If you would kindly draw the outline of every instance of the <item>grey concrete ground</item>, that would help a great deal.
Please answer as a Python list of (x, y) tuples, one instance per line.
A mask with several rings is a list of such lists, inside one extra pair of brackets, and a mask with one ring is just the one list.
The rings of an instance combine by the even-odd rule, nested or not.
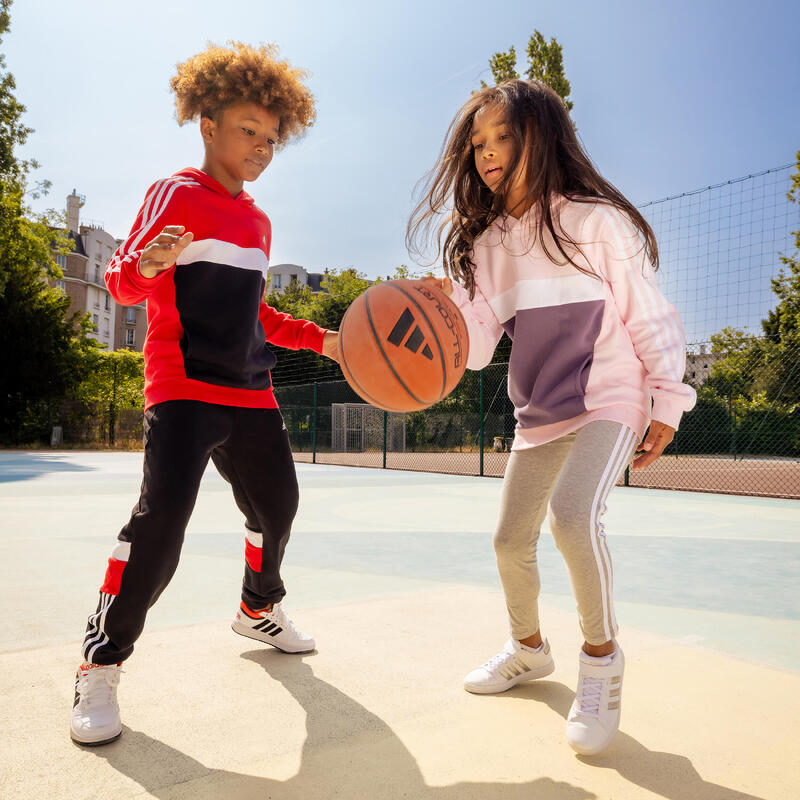
[(580, 639), (565, 569), (546, 531), (542, 539), (543, 625), (558, 660), (552, 678), (494, 697), (473, 697), (459, 688), (462, 675), (501, 647), (508, 630), (490, 543), (501, 485), (499, 480), (297, 464), (302, 501), (286, 560), (287, 606), (296, 622), (317, 637), (318, 652), (306, 657), (285, 656), (230, 632), (242, 570), (242, 523), (227, 486), (211, 467), (207, 472), (176, 577), (153, 610), (119, 688), (125, 731), (118, 743), (90, 751), (70, 744), (67, 723), (80, 638), (116, 534), (138, 496), (141, 453), (0, 452), (0, 661), (5, 677), (0, 718), (8, 734), (0, 754), (0, 796), (4, 798), (329, 798), (538, 798), (564, 800), (662, 797), (691, 800), (799, 797), (796, 767), (800, 640), (800, 505), (795, 501), (621, 489), (612, 492), (606, 519), (615, 566), (617, 613), (628, 663), (622, 731), (608, 753), (593, 759), (576, 757), (563, 740), (563, 719), (572, 700)]

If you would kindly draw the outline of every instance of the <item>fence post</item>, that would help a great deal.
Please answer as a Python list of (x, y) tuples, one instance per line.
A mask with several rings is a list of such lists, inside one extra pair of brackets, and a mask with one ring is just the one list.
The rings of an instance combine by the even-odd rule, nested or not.
[(117, 360), (112, 357), (112, 395), (109, 410), (109, 443), (112, 448), (115, 444), (115, 432), (117, 409)]
[(387, 461), (387, 438), (388, 416), (388, 412), (384, 410), (383, 417), (383, 459), (382, 466), (385, 470)]
[(484, 373), (485, 369), (481, 369), (479, 375), (479, 464), (479, 475), (484, 476)]
[(317, 381), (314, 381), (313, 386), (313, 401), (312, 424), (312, 463), (316, 463), (316, 445), (317, 423), (317, 404), (318, 394)]
[(629, 485), (630, 487), (630, 466), (627, 466), (624, 473), (624, 486), (628, 487)]

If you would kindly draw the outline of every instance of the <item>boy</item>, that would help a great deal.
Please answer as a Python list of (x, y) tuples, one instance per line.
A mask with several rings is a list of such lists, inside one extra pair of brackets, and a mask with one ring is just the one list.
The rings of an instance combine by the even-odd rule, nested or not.
[(199, 118), (206, 155), (201, 169), (187, 168), (151, 186), (130, 235), (108, 263), (105, 279), (117, 302), (130, 305), (147, 300), (149, 326), (145, 346), (144, 478), (139, 499), (111, 554), (96, 613), (89, 617), (71, 722), (71, 738), (82, 745), (100, 745), (117, 739), (122, 730), (116, 693), (122, 662), (131, 655), (149, 609), (167, 585), (177, 566), (183, 537), (209, 457), (232, 487), (235, 499), (245, 518), (245, 570), (241, 603), (232, 625), (236, 632), (294, 654), (315, 649), (314, 639), (296, 629), (280, 606), (285, 592), (279, 570), (298, 502), (298, 488), (287, 434), (272, 390), (269, 370), (276, 362), (265, 341), (293, 349), (308, 348), (338, 360), (337, 334), (275, 311), (263, 302), (271, 240), (270, 221), (242, 188), (245, 181), (255, 181), (268, 166), (276, 148), (314, 123), (314, 98), (302, 82), (306, 74), (277, 59), (275, 49), (234, 43), (228, 48), (212, 46), (180, 65), (171, 85), (175, 92), (179, 124)]

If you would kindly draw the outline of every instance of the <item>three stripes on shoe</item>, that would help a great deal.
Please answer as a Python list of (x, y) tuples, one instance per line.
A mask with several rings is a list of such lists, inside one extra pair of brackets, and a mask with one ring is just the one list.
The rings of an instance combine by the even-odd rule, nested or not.
[[(282, 632), (283, 628), (278, 625), (267, 618), (255, 625), (251, 625), (252, 629), (274, 636)], [(254, 616), (254, 613), (242, 603), (240, 606), (242, 613), (250, 619), (258, 619), (259, 615)]]

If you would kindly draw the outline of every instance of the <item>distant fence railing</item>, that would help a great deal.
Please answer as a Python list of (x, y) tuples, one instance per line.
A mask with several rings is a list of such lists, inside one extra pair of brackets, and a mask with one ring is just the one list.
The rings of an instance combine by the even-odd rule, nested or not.
[[(314, 463), (499, 477), (504, 474), (515, 427), (513, 408), (505, 392), (508, 364), (493, 364), (479, 372), (467, 372), (458, 387), (445, 401), (425, 410), (398, 416), (366, 406), (345, 381), (323, 381), (275, 389), (297, 461)], [(680, 429), (660, 459), (642, 470), (627, 469), (619, 483), (632, 486), (795, 498), (800, 498), (800, 416), (778, 417), (766, 410), (741, 416), (724, 399), (701, 397), (696, 407), (684, 416)], [(348, 431), (335, 427), (341, 408), (371, 408), (372, 415), (355, 415)], [(397, 424), (403, 425), (404, 437), (397, 436)]]

